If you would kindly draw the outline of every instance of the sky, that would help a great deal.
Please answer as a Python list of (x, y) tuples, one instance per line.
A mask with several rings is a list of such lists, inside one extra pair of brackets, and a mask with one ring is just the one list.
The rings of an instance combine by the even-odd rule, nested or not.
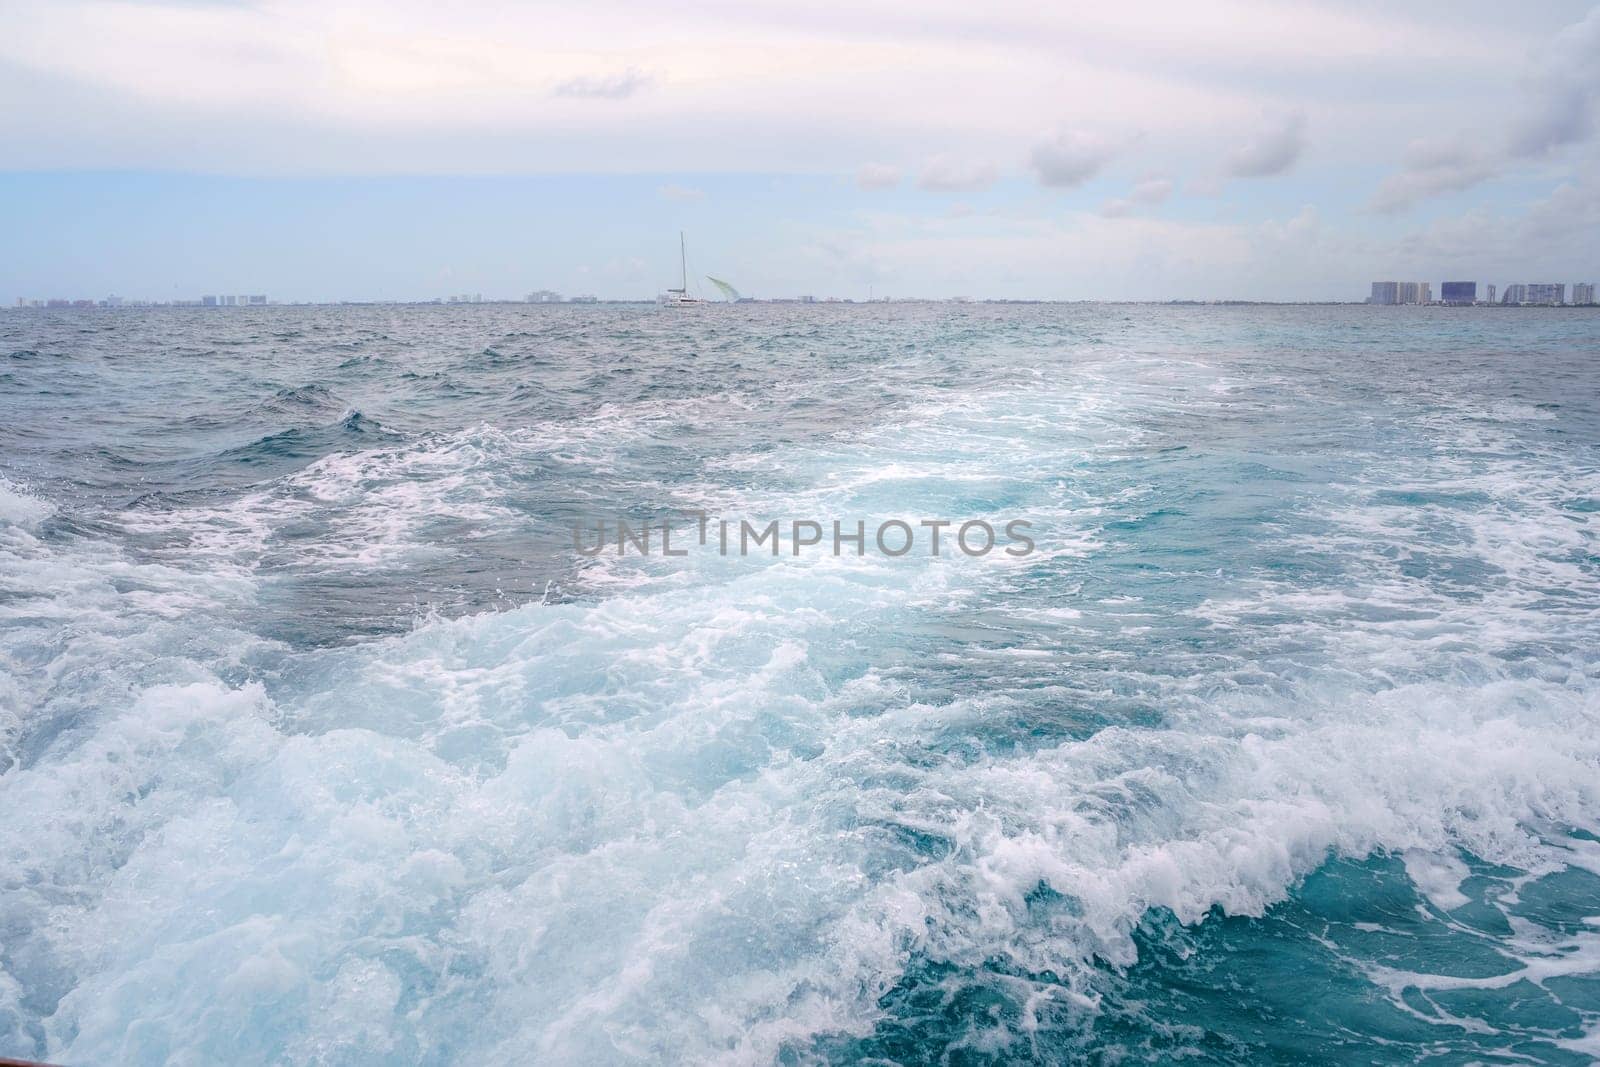
[(24, 297), (191, 299), (205, 293), (265, 293), (276, 300), (430, 299), (464, 292), (515, 300), (536, 289), (641, 300), (676, 282), (679, 230), (688, 233), (693, 287), (715, 274), (753, 296), (1361, 300), (1374, 280), (1600, 281), (1600, 7), (1590, 2), (1266, 3), (1243, 0), (1128, 4), (942, 0), (576, 4), (335, 0), (0, 0), (0, 303)]

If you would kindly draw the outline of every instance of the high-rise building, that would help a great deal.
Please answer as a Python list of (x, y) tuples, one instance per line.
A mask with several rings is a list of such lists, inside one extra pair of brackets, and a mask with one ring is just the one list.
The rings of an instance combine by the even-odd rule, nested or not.
[(1421, 282), (1397, 282), (1388, 281), (1372, 283), (1371, 295), (1367, 302), (1371, 304), (1388, 305), (1431, 303), (1433, 298), (1431, 283)]
[(218, 298), (214, 295), (204, 295), (201, 299), (201, 306), (213, 307), (218, 305)]
[(527, 302), (532, 303), (560, 303), (562, 298), (559, 293), (549, 290), (538, 290), (529, 294), (527, 298)]
[(1501, 300), (1501, 304), (1520, 304), (1526, 302), (1527, 286), (1519, 283), (1507, 286)]
[(248, 297), (248, 303), (253, 306), (260, 306), (268, 304), (266, 294), (253, 294)]
[(1441, 284), (1441, 301), (1448, 305), (1470, 305), (1476, 301), (1477, 282), (1473, 281), (1446, 281)]
[(1487, 285), (1487, 291), (1486, 302), (1493, 305), (1496, 301), (1496, 285), (1491, 283)]
[(1531, 283), (1527, 285), (1527, 293), (1525, 302), (1540, 305), (1559, 305), (1565, 302), (1566, 283)]
[(1572, 303), (1576, 305), (1591, 305), (1595, 303), (1595, 285), (1591, 283), (1574, 283), (1572, 294)]

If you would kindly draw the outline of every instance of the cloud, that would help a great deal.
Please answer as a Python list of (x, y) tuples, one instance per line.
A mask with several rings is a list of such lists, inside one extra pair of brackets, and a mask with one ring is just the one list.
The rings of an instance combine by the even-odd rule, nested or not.
[(865, 190), (875, 190), (891, 188), (899, 184), (902, 176), (900, 169), (891, 165), (870, 162), (860, 167), (856, 176), (856, 183), (859, 188)]
[(1582, 20), (1559, 31), (1532, 55), (1517, 115), (1499, 135), (1476, 132), (1442, 140), (1413, 141), (1407, 150), (1402, 169), (1384, 180), (1368, 206), (1378, 212), (1397, 212), (1431, 196), (1468, 189), (1494, 177), (1519, 160), (1542, 158), (1562, 147), (1587, 140), (1594, 133), (1597, 105), (1600, 100), (1600, 10), (1598, 6)]
[(1171, 194), (1174, 188), (1174, 184), (1171, 180), (1164, 177), (1152, 177), (1138, 183), (1131, 192), (1130, 197), (1140, 203), (1155, 205), (1164, 202)]
[(1474, 143), (1462, 138), (1414, 140), (1407, 149), (1404, 170), (1386, 178), (1374, 195), (1369, 205), (1372, 210), (1389, 213), (1401, 210), (1425, 198), (1444, 193), (1465, 190), (1494, 176), (1500, 167), (1498, 161)]
[(879, 266), (877, 293), (937, 295), (1026, 295), (1060, 299), (1168, 299), (1176, 297), (1259, 299), (1329, 299), (1344, 295), (1347, 279), (1371, 268), (1367, 249), (1347, 247), (1339, 229), (1330, 230), (1313, 207), (1253, 223), (1226, 220), (1141, 217), (1108, 220), (1091, 213), (1053, 211), (1044, 217), (997, 211), (956, 222), (919, 211), (875, 213), (866, 225), (832, 235), (837, 244), (858, 247)]
[(1400, 255), (1419, 263), (1437, 264), (1468, 278), (1475, 275), (1503, 283), (1565, 277), (1580, 278), (1593, 264), (1593, 249), (1600, 245), (1600, 166), (1579, 167), (1577, 178), (1555, 187), (1547, 197), (1532, 202), (1522, 214), (1498, 213), (1480, 204), (1459, 215), (1431, 219), (1425, 227), (1401, 238), (1397, 245)]
[(1258, 231), (1262, 239), (1304, 248), (1318, 240), (1321, 234), (1320, 215), (1313, 205), (1305, 205), (1295, 216), (1283, 221), (1269, 220), (1259, 226)]
[(946, 155), (931, 159), (923, 170), (918, 180), (919, 186), (926, 190), (940, 192), (961, 192), (982, 190), (992, 185), (999, 175), (996, 168), (990, 163), (965, 161)]
[[(111, 3), (100, 0), (27, 0), (7, 6), (0, 46), (0, 97), (30, 101), (28, 107), (0, 109), (0, 140), (7, 167), (195, 170), (234, 173), (853, 173), (863, 160), (912, 161), (931, 151), (1010, 164), (1063, 118), (1064, 100), (1099, 129), (1141, 129), (1182, 150), (1248, 117), (1298, 72), (1308, 111), (1317, 98), (1319, 131), (1346, 118), (1377, 129), (1360, 145), (1400, 144), (1425, 102), (1418, 81), (1463, 98), (1518, 69), (1512, 60), (1537, 39), (1536, 20), (1425, 19), (1419, 12), (1346, 10), (1225, 0), (1222, 11), (1174, 1), (1084, 9), (1001, 3), (975, 18), (969, 7), (941, 0), (906, 21), (904, 4), (821, 0), (821, 7), (512, 4), (470, 0), (448, 10), (421, 0)], [(1152, 37), (1151, 18), (1170, 31)]]
[(1236, 178), (1273, 176), (1285, 172), (1293, 166), (1306, 147), (1305, 131), (1306, 121), (1303, 113), (1295, 111), (1269, 120), (1246, 142), (1234, 150), (1227, 158), (1226, 169), (1229, 175)]
[(648, 87), (654, 81), (651, 77), (633, 67), (619, 73), (600, 76), (584, 76), (572, 78), (557, 84), (552, 94), (559, 97), (616, 100), (625, 99)]
[(1101, 206), (1100, 215), (1108, 218), (1131, 216), (1141, 206), (1156, 206), (1164, 202), (1171, 194), (1175, 184), (1169, 179), (1162, 177), (1153, 177), (1137, 183), (1125, 197), (1112, 199)]
[(1030, 162), (1042, 185), (1059, 188), (1071, 188), (1080, 185), (1099, 172), (1116, 153), (1116, 147), (1103, 137), (1087, 131), (1065, 130), (1036, 145), (1032, 150)]
[(610, 258), (598, 269), (598, 273), (610, 278), (621, 278), (632, 279), (644, 276), (647, 272), (647, 265), (644, 260), (633, 256)]
[(1600, 172), (1592, 165), (1581, 168), (1577, 180), (1561, 184), (1546, 198), (1532, 204), (1522, 222), (1532, 248), (1548, 247), (1548, 242), (1563, 239), (1575, 241), (1577, 247), (1587, 251), (1581, 258), (1591, 262), (1600, 225)]
[[(1309, 290), (1336, 297), (1383, 258), (1350, 252), (1350, 263), (1299, 264), (1291, 243), (1274, 260), (1224, 222), (1313, 201), (1326, 209), (1326, 233), (1378, 242), (1412, 228), (1403, 215), (1351, 220), (1342, 198), (1322, 195), (1343, 177), (1385, 163), (1357, 193), (1388, 211), (1518, 169), (1504, 193), (1571, 180), (1595, 138), (1595, 0), (1564, 16), (1432, 18), (1424, 9), (1221, 0), (1223, 9), (1161, 0), (1157, 7), (1002, 4), (982, 11), (940, 0), (909, 21), (890, 4), (645, 6), (466, 3), (449, 12), (420, 0), (274, 0), (269, 4), (33, 0), (9, 6), (0, 45), (0, 95), (29, 104), (0, 110), (0, 142), (9, 170), (127, 170), (309, 176), (338, 174), (627, 175), (626, 183), (585, 182), (562, 214), (591, 234), (642, 198), (667, 211), (705, 211), (687, 185), (752, 207), (701, 222), (700, 246), (712, 248), (719, 225), (799, 287), (790, 231), (833, 217), (825, 200), (770, 214), (769, 176), (833, 174), (834, 188), (934, 188), (913, 213), (939, 222), (946, 241), (996, 234), (988, 271), (1012, 270), (1011, 243), (1032, 247), (1035, 217), (1006, 229), (1024, 209), (1157, 257), (1169, 272), (1098, 290), (1087, 269), (1076, 288), (1107, 293), (1295, 293), (1274, 275), (1302, 270)], [(1053, 292), (1064, 258), (1048, 243), (1037, 246), (1040, 278), (996, 276), (989, 291)], [(1216, 206), (1217, 227), (1184, 226), (1180, 211), (1209, 181), (1238, 195)], [(896, 293), (944, 282), (914, 241), (897, 262)], [(1265, 200), (1238, 177), (1273, 170), (1273, 141), (1298, 157)], [(1078, 191), (1056, 196), (972, 192), (1000, 175)], [(637, 227), (623, 227), (602, 247), (582, 250), (592, 266), (637, 249)], [(1159, 167), (1178, 184), (1161, 202), (1135, 185), (1144, 167)], [(1475, 136), (1459, 145), (1404, 147), (1427, 132), (1452, 133), (1454, 114)], [(900, 195), (851, 193), (874, 211), (893, 209)], [(978, 292), (981, 286), (952, 275), (948, 292)], [(1137, 153), (1120, 131), (1147, 130)], [(955, 222), (958, 201), (980, 212)], [(1150, 35), (1153, 16), (1171, 32)]]
[(688, 202), (702, 200), (705, 196), (704, 190), (672, 184), (660, 187), (657, 194), (664, 199), (682, 202)]
[(1594, 131), (1597, 103), (1600, 99), (1600, 6), (1579, 22), (1563, 29), (1534, 55), (1526, 102), (1508, 135), (1509, 150), (1517, 156), (1532, 157), (1546, 154), (1564, 145), (1586, 140)]

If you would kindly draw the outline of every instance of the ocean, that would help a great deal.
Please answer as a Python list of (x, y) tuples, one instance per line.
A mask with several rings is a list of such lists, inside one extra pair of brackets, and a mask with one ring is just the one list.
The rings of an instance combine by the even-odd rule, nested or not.
[[(1600, 314), (1593, 310), (1101, 305), (532, 306), (490, 304), (0, 312), (0, 1054), (70, 1064), (1590, 1063), (1600, 1058)], [(1030, 523), (1032, 553), (794, 551), (792, 520)], [(784, 525), (780, 552), (584, 553), (572, 530), (606, 520), (690, 523), (692, 514)]]

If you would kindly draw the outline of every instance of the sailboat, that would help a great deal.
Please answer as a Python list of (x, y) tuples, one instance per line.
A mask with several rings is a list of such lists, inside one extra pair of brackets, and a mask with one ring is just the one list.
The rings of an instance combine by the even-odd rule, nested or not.
[(687, 289), (687, 272), (686, 243), (683, 232), (680, 230), (680, 287), (668, 289), (658, 297), (658, 305), (677, 307), (704, 304), (704, 300), (689, 293)]

